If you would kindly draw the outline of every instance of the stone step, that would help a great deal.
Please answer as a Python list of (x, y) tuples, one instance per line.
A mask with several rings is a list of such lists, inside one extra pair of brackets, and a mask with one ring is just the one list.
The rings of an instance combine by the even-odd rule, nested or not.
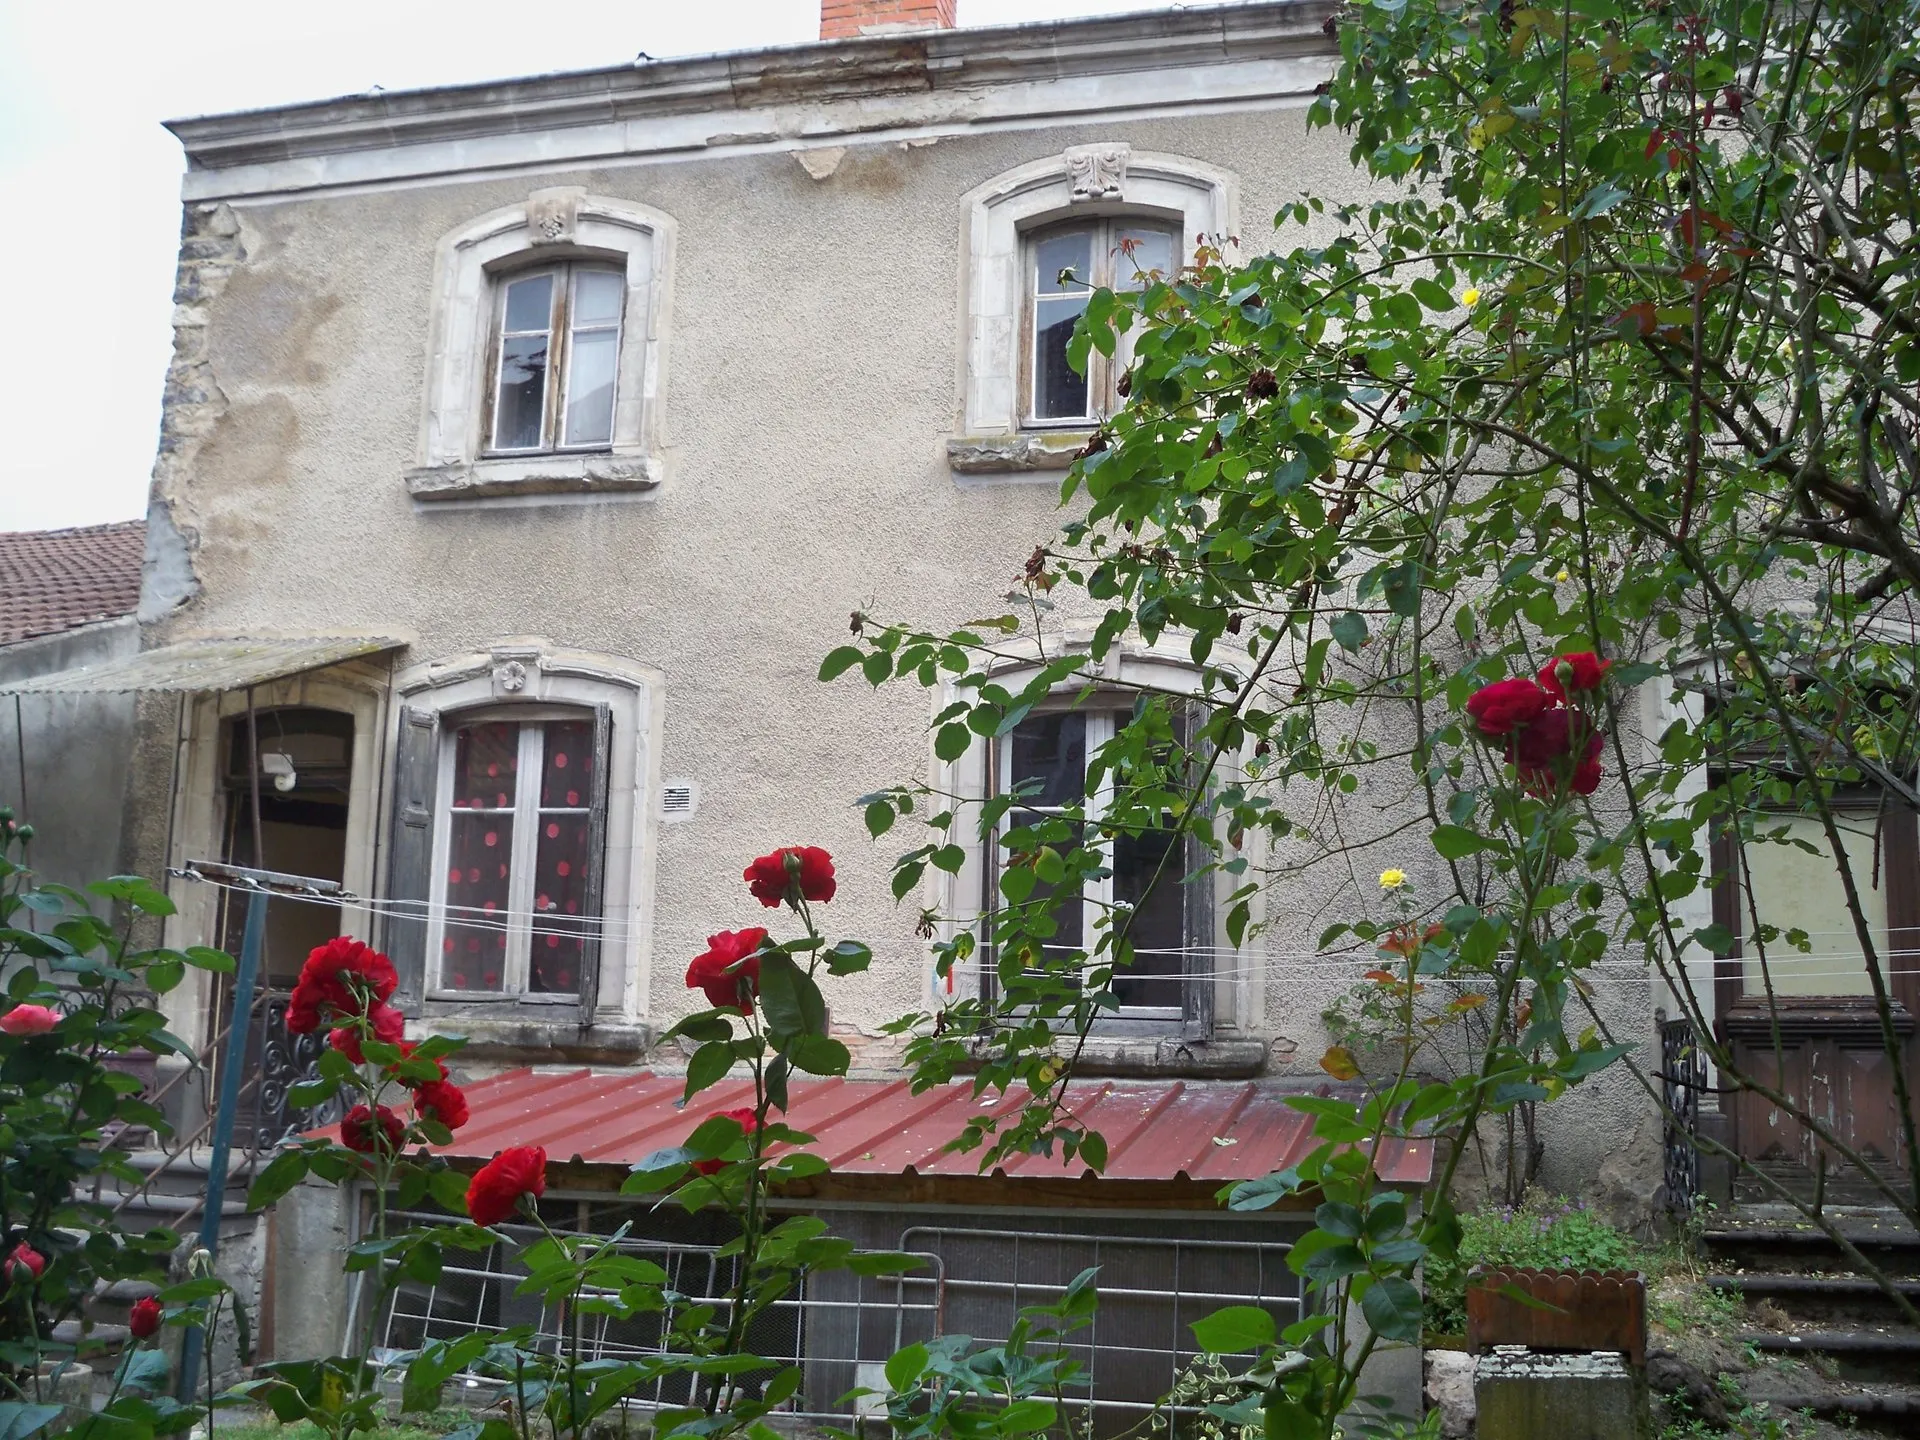
[[(1851, 1257), (1820, 1228), (1791, 1212), (1775, 1214), (1773, 1208), (1752, 1207), (1711, 1222), (1701, 1235), (1702, 1248), (1728, 1270), (1781, 1273), (1834, 1273), (1852, 1270)], [(1829, 1216), (1836, 1230), (1865, 1258), (1891, 1275), (1920, 1278), (1920, 1234), (1895, 1212), (1856, 1209)]]
[(1745, 1328), (1727, 1337), (1729, 1343), (1768, 1355), (1803, 1357), (1820, 1365), (1832, 1380), (1864, 1385), (1908, 1385), (1920, 1371), (1920, 1330), (1894, 1326), (1856, 1326), (1844, 1328), (1811, 1328), (1784, 1330)]
[[(1819, 1272), (1742, 1272), (1708, 1274), (1704, 1283), (1712, 1289), (1739, 1294), (1751, 1307), (1765, 1303), (1797, 1323), (1815, 1329), (1849, 1328), (1862, 1324), (1880, 1325), (1909, 1323), (1908, 1318), (1875, 1280), (1858, 1274)], [(1893, 1287), (1912, 1305), (1920, 1308), (1920, 1280), (1892, 1278)]]

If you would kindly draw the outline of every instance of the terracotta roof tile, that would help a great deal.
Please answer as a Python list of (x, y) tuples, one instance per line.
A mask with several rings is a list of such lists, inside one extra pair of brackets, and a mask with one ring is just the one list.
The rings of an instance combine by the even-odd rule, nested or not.
[(145, 531), (144, 519), (113, 524), (56, 530), (0, 533), (0, 646), (131, 614), (138, 606)]

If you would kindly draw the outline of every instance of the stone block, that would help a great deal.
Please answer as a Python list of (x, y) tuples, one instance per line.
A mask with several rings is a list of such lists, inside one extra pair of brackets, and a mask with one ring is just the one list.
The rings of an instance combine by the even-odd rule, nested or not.
[(1618, 1353), (1542, 1353), (1515, 1346), (1501, 1346), (1478, 1358), (1473, 1379), (1479, 1440), (1621, 1440), (1647, 1440), (1650, 1431), (1647, 1395), (1642, 1381)]

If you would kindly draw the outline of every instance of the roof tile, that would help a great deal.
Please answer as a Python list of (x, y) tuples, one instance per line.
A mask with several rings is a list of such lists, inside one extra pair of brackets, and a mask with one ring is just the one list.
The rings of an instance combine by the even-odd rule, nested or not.
[(138, 605), (145, 534), (144, 519), (119, 523), (57, 530), (0, 533), (0, 646), (134, 613)]

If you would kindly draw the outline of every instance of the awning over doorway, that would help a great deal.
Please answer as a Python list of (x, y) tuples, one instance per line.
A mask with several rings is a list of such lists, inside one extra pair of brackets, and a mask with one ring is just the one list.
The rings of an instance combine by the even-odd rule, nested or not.
[(360, 657), (398, 649), (409, 642), (394, 637), (361, 635), (269, 639), (234, 637), (192, 639), (85, 666), (47, 674), (0, 681), (0, 694), (157, 691), (210, 692), (237, 690)]
[[(1068, 1089), (1067, 1108), (1108, 1141), (1109, 1161), (1102, 1175), (1054, 1154), (1009, 1157), (990, 1172), (996, 1177), (1100, 1185), (1175, 1183), (1197, 1194), (1287, 1168), (1315, 1148), (1308, 1116), (1284, 1103), (1290, 1091), (1270, 1083), (1116, 1079), (1075, 1081)], [(681, 1109), (684, 1078), (642, 1070), (606, 1073), (522, 1069), (466, 1086), (472, 1118), (442, 1153), (481, 1161), (512, 1145), (541, 1145), (553, 1164), (630, 1167), (657, 1151), (678, 1145), (706, 1116), (752, 1103), (751, 1082), (742, 1078), (714, 1085)], [(792, 1082), (786, 1124), (815, 1137), (814, 1151), (828, 1160), (835, 1177), (911, 1176), (979, 1180), (979, 1155), (944, 1149), (978, 1113), (1010, 1114), (1024, 1097), (974, 1096), (970, 1082), (958, 1081), (917, 1094), (902, 1080), (813, 1080)], [(1420, 1186), (1432, 1178), (1433, 1142), (1392, 1142), (1380, 1159), (1380, 1177), (1390, 1184)]]

